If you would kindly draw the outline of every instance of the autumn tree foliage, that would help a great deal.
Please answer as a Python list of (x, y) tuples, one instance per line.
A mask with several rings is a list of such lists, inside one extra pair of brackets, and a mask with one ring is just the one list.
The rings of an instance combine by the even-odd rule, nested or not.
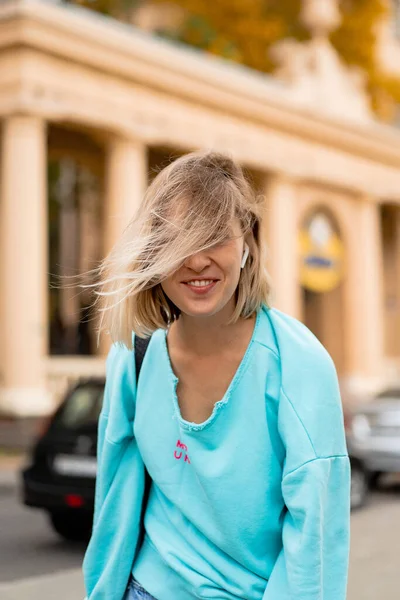
[[(76, 2), (129, 21), (136, 9), (144, 3), (156, 4), (165, 11), (172, 6), (181, 10), (182, 17), (174, 28), (161, 29), (156, 33), (236, 62), (262, 72), (271, 73), (275, 68), (270, 49), (277, 42), (286, 38), (293, 38), (300, 41), (308, 39), (309, 33), (301, 23), (300, 14), (302, 0), (99, 0), (76, 0)], [(394, 105), (400, 101), (400, 82), (382, 71), (378, 60), (377, 45), (377, 25), (386, 17), (390, 7), (388, 0), (341, 0), (342, 23), (330, 39), (345, 63), (364, 72), (373, 107), (381, 117), (390, 118)]]

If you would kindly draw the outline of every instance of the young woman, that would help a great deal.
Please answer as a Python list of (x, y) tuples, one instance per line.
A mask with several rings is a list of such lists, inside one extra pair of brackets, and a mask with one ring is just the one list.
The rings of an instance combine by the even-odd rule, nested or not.
[[(141, 207), (102, 268), (103, 319), (114, 343), (109, 356), (104, 404), (99, 424), (98, 473), (93, 534), (83, 563), (88, 600), (345, 600), (349, 549), (349, 468), (337, 375), (330, 356), (310, 331), (297, 320), (270, 307), (261, 224), (261, 203), (254, 195), (239, 166), (226, 157), (213, 153), (195, 153), (182, 157), (163, 170), (151, 184)], [(134, 349), (135, 337), (151, 337), (136, 385)], [(145, 469), (152, 479), (148, 500), (143, 507)]]

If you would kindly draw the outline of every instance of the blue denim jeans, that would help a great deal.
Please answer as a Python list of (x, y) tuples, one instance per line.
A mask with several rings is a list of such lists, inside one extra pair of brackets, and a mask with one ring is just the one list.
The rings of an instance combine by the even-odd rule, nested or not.
[(126, 593), (123, 600), (157, 600), (153, 596), (148, 593), (132, 576), (128, 585)]

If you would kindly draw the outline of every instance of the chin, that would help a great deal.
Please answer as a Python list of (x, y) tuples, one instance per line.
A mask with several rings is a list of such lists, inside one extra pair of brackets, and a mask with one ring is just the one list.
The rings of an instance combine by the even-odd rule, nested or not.
[(217, 314), (225, 308), (230, 301), (220, 297), (221, 298), (197, 299), (188, 299), (186, 298), (180, 302), (178, 306), (182, 313), (190, 317), (204, 318), (211, 317)]
[(202, 306), (201, 303), (191, 303), (182, 303), (180, 309), (182, 313), (188, 316), (193, 317), (210, 317), (214, 315), (220, 311), (222, 307), (213, 303), (204, 303)]

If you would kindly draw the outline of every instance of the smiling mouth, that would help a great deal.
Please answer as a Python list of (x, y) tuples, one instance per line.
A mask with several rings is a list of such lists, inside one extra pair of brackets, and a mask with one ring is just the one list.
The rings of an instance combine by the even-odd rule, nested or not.
[(210, 285), (216, 282), (216, 280), (210, 279), (208, 280), (195, 280), (184, 282), (187, 285), (197, 287), (205, 287)]
[(200, 294), (204, 294), (213, 289), (218, 282), (218, 280), (210, 279), (206, 279), (202, 280), (191, 280), (186, 282), (182, 282), (185, 286), (195, 293)]

